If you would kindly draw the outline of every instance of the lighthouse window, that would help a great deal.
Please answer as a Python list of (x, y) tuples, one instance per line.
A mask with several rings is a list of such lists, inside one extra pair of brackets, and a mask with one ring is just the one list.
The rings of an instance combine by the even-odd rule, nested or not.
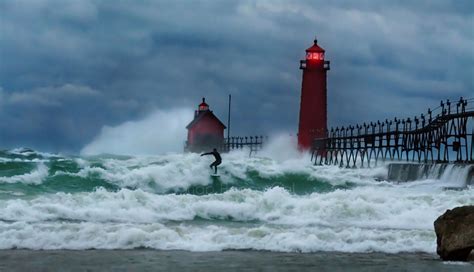
[(312, 52), (308, 52), (307, 55), (307, 59), (310, 60), (324, 60), (324, 53), (318, 53)]

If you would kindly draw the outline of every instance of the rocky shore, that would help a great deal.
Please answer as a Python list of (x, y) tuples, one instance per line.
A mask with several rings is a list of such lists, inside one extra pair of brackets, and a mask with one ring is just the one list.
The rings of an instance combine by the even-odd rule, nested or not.
[(474, 248), (474, 206), (463, 206), (461, 207), (457, 207), (451, 210), (448, 210), (435, 221), (434, 225), (437, 238), (437, 253), (443, 260), (452, 261), (467, 261), (471, 258), (470, 254)]

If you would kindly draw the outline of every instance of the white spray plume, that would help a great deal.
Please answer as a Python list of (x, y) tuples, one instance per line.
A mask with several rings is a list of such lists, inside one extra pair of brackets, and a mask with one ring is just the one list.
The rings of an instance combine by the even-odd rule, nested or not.
[(114, 127), (104, 126), (98, 136), (81, 150), (82, 155), (112, 154), (125, 155), (143, 155), (160, 154), (172, 152), (179, 152), (183, 150), (185, 138), (187, 133), (185, 127), (191, 120), (193, 116), (192, 110), (188, 109), (179, 108), (165, 111), (163, 110), (156, 110), (143, 119), (136, 121), (129, 121)]
[(296, 136), (292, 136), (286, 133), (280, 133), (273, 135), (269, 138), (269, 142), (265, 145), (261, 153), (262, 156), (268, 157), (280, 162), (285, 161), (291, 159), (305, 159), (310, 155), (306, 152), (302, 152), (298, 151), (297, 146), (297, 140)]

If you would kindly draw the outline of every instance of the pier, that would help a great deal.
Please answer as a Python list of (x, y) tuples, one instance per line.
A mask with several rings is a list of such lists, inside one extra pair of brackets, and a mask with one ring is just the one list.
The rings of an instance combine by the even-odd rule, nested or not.
[(256, 153), (258, 151), (262, 149), (265, 142), (268, 142), (268, 136), (247, 136), (243, 137), (231, 137), (225, 138), (224, 144), (221, 146), (220, 150), (226, 152), (233, 150), (235, 150), (247, 148), (250, 150), (249, 156)]
[(466, 99), (461, 97), (458, 101), (452, 102), (448, 100), (442, 101), (436, 109), (428, 109), (426, 113), (412, 118), (387, 120), (332, 128), (326, 132), (326, 137), (314, 138), (311, 149), (312, 159), (316, 165), (329, 164), (345, 167), (367, 167), (376, 166), (379, 161), (401, 161), (423, 163), (453, 163), (474, 164), (474, 141), (473, 137), (474, 131), (474, 98)]

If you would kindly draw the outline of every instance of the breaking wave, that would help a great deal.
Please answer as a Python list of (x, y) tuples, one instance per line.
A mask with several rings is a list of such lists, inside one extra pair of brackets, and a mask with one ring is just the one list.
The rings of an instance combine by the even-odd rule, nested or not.
[(349, 169), (330, 166), (313, 166), (308, 155), (290, 151), (282, 152), (269, 148), (250, 158), (246, 150), (224, 154), (219, 178), (211, 177), (208, 165), (213, 161), (208, 157), (201, 157), (197, 154), (170, 154), (155, 156), (64, 156), (21, 149), (0, 152), (0, 248), (57, 249), (112, 249), (135, 248), (176, 249), (199, 251), (235, 249), (248, 249), (293, 252), (337, 251), (346, 252), (435, 252), (436, 240), (432, 222), (447, 209), (474, 203), (473, 189), (469, 187), (462, 190), (446, 190), (460, 174), (451, 168), (452, 173), (439, 176), (429, 176), (415, 182), (405, 183), (387, 182), (387, 167), (368, 169)]

